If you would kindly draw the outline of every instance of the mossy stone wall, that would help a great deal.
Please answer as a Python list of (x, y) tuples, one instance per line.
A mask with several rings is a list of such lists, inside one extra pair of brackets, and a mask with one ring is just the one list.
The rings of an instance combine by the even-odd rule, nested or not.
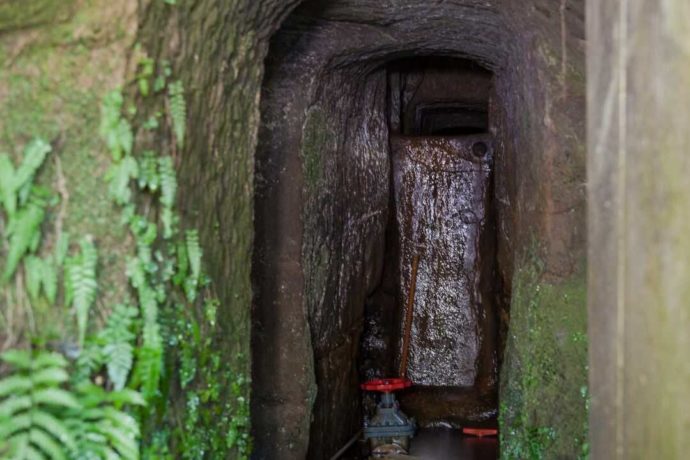
[[(102, 301), (93, 309), (92, 322), (102, 323), (112, 305), (122, 298), (127, 285), (124, 272), (119, 270), (132, 244), (126, 237), (126, 228), (119, 225), (120, 213), (107, 197), (104, 176), (110, 162), (109, 154), (101, 142), (99, 131), (101, 98), (108, 91), (125, 83), (128, 51), (134, 42), (137, 20), (136, 1), (115, 2), (95, 0), (88, 2), (42, 0), (37, 2), (5, 2), (0, 5), (0, 151), (18, 159), (26, 143), (37, 137), (52, 143), (53, 149), (39, 175), (38, 182), (55, 190), (61, 201), (49, 218), (48, 224), (55, 233), (70, 233), (73, 242), (87, 234), (93, 235), (102, 256), (99, 267)], [(0, 324), (0, 335), (12, 338), (4, 346), (25, 346), (32, 337), (40, 336), (54, 343), (68, 342), (76, 337), (75, 324), (69, 311), (38, 308), (33, 313), (33, 322), (41, 328), (40, 334), (31, 330), (27, 318), (19, 311), (14, 311), (12, 323)], [(2, 303), (6, 299), (3, 295), (0, 306), (5, 313), (14, 307)], [(50, 248), (54, 241), (46, 241)]]

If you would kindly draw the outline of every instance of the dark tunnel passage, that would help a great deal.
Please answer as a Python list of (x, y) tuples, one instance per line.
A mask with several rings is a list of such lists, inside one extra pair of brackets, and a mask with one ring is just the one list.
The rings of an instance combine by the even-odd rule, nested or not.
[(425, 58), (393, 61), (387, 65), (387, 110), (390, 141), (390, 205), (380, 283), (366, 300), (362, 346), (359, 356), (362, 380), (394, 376), (398, 372), (413, 260), (417, 255), (420, 260), (416, 280), (416, 293), (413, 305), (408, 374), (415, 386), (401, 395), (404, 410), (417, 419), (421, 426), (442, 426), (458, 428), (467, 424), (496, 424), (498, 365), (500, 354), (498, 308), (507, 308), (497, 304), (506, 298), (496, 278), (496, 234), (493, 204), (493, 171), (494, 141), (489, 128), (489, 100), (492, 89), (492, 73), (468, 61), (445, 58)]
[[(509, 330), (512, 283), (517, 250), (530, 244), (550, 205), (547, 185), (560, 166), (538, 160), (552, 140), (542, 135), (545, 104), (535, 78), (528, 69), (533, 42), (514, 39), (532, 20), (551, 22), (552, 17), (521, 17), (520, 5), (509, 2), (489, 7), (448, 4), (426, 20), (425, 2), (410, 1), (406, 8), (387, 7), (369, 0), (324, 3), (314, 0), (302, 4), (271, 39), (261, 96), (261, 121), (255, 167), (255, 241), (253, 259), (252, 375), (252, 424), (256, 445), (255, 458), (329, 458), (361, 430), (364, 415), (372, 411), (372, 399), (361, 392), (359, 384), (369, 378), (397, 376), (404, 339), (403, 328), (414, 257), (419, 257), (409, 348), (408, 375), (415, 386), (398, 394), (402, 409), (423, 429), (456, 429), (463, 426), (496, 427)], [(549, 40), (561, 44), (561, 36), (547, 27)], [(481, 458), (497, 456), (494, 444)], [(569, 122), (554, 112), (554, 125)], [(547, 263), (570, 264), (563, 256)]]

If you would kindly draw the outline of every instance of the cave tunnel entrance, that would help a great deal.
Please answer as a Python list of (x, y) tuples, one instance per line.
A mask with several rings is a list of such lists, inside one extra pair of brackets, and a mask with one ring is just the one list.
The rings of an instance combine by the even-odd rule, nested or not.
[[(420, 256), (410, 347), (409, 375), (417, 385), (400, 395), (401, 406), (425, 428), (495, 425), (506, 374), (512, 285), (517, 255), (536, 240), (550, 251), (544, 267), (554, 267), (552, 278), (567, 276), (577, 264), (582, 196), (579, 187), (584, 172), (578, 154), (555, 156), (555, 148), (571, 148), (581, 137), (579, 125), (573, 123), (584, 104), (570, 104), (570, 92), (562, 89), (563, 75), (551, 76), (552, 50), (580, 39), (558, 31), (563, 22), (544, 4), (528, 9), (509, 1), (481, 7), (474, 1), (447, 2), (430, 13), (428, 1), (410, 0), (395, 6), (371, 0), (306, 1), (291, 13), (271, 39), (261, 94), (261, 118), (255, 162), (255, 235), (252, 271), (254, 298), (252, 313), (252, 425), (256, 459), (329, 458), (358, 433), (370, 404), (358, 386), (366, 378), (397, 375), (412, 257)], [(576, 33), (581, 27), (582, 10), (565, 8), (564, 18)], [(541, 27), (542, 42), (533, 39), (534, 23)], [(579, 212), (552, 213), (556, 207)]]

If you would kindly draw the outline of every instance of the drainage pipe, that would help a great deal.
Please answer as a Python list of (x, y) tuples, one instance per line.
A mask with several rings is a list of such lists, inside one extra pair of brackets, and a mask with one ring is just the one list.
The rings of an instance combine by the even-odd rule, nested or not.
[(346, 453), (349, 448), (357, 441), (362, 433), (363, 429), (360, 429), (345, 445), (330, 458), (330, 460), (338, 460), (342, 455)]

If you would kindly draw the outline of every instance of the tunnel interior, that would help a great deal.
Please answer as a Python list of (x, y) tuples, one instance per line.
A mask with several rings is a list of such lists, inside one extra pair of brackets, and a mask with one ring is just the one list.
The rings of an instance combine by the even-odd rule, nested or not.
[[(496, 425), (510, 331), (512, 282), (518, 250), (536, 239), (557, 247), (545, 262), (561, 273), (572, 271), (571, 248), (580, 241), (569, 233), (577, 216), (569, 213), (551, 217), (550, 208), (581, 199), (576, 192), (551, 194), (550, 181), (570, 183), (571, 166), (541, 159), (557, 145), (577, 141), (571, 129), (568, 99), (549, 101), (540, 96), (540, 81), (556, 87), (549, 72), (534, 75), (530, 69), (545, 69), (526, 30), (539, 23), (546, 42), (563, 45), (559, 19), (547, 6), (525, 10), (510, 0), (486, 7), (473, 2), (440, 5), (430, 17), (426, 2), (410, 0), (396, 7), (371, 0), (307, 1), (290, 14), (270, 40), (260, 101), (261, 118), (255, 161), (255, 238), (252, 265), (252, 426), (257, 458), (328, 458), (361, 429), (364, 414), (371, 410), (371, 399), (363, 396), (358, 384), (369, 378), (398, 375), (413, 258), (420, 257), (407, 371), (415, 386), (399, 395), (402, 408), (424, 428)], [(543, 222), (565, 228), (550, 234), (541, 228)], [(571, 11), (567, 21), (579, 21), (581, 11)], [(555, 135), (549, 129), (566, 126)]]
[[(506, 298), (496, 280), (496, 231), (493, 204), (493, 173), (494, 143), (489, 124), (489, 101), (492, 90), (492, 73), (468, 60), (438, 57), (421, 57), (396, 60), (386, 64), (390, 168), (390, 196), (380, 281), (366, 301), (359, 364), (362, 381), (399, 375), (413, 260), (419, 257), (409, 342), (410, 356), (407, 372), (416, 386), (400, 395), (403, 408), (424, 427), (461, 427), (465, 425), (496, 425), (498, 365), (502, 348), (499, 338), (499, 317), (496, 303)], [(365, 395), (365, 407), (371, 410), (372, 401)]]

